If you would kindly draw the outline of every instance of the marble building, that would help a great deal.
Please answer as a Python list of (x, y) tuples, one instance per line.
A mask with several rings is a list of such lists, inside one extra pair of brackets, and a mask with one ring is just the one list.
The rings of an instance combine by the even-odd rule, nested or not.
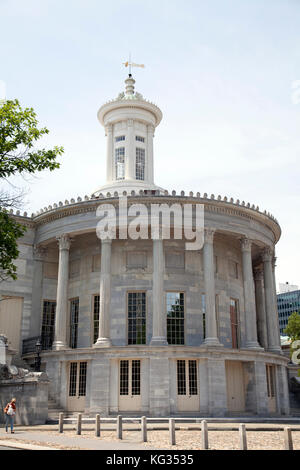
[[(289, 405), (286, 358), (281, 352), (275, 286), (275, 246), (281, 235), (280, 225), (272, 215), (244, 202), (225, 197), (203, 194), (169, 192), (154, 184), (153, 143), (154, 133), (162, 118), (161, 110), (134, 90), (135, 80), (129, 75), (125, 82), (125, 92), (102, 106), (98, 113), (98, 120), (104, 128), (107, 141), (106, 184), (88, 196), (48, 206), (31, 216), (17, 212), (11, 216), (28, 227), (19, 244), (18, 281), (1, 283), (0, 290), (7, 302), (1, 302), (0, 328), (10, 339), (12, 346), (29, 364), (34, 362), (34, 345), (39, 337), (42, 343), (42, 370), (48, 373), (51, 398), (66, 411), (81, 411), (87, 414), (99, 412), (105, 416), (119, 413), (154, 416), (185, 415), (200, 416), (267, 415), (289, 415)], [(110, 203), (118, 209), (120, 195), (127, 196), (128, 205), (143, 204), (148, 208), (152, 204), (204, 205), (205, 220), (203, 249), (193, 251), (185, 250), (185, 239), (125, 239), (118, 236), (112, 240), (100, 240), (96, 234), (97, 219), (96, 212), (100, 203)]]

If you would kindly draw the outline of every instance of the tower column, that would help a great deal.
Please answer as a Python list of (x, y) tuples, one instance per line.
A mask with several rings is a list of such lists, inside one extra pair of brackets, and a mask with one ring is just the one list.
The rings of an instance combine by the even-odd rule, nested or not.
[(59, 262), (58, 277), (57, 290), (56, 307), (55, 330), (55, 335), (53, 345), (54, 350), (67, 349), (67, 323), (68, 301), (68, 289), (69, 267), (69, 253), (71, 241), (68, 235), (65, 234), (58, 237), (59, 247)]
[(272, 266), (273, 252), (269, 247), (264, 250), (262, 258), (264, 265), (264, 280), (265, 290), (266, 312), (267, 321), (268, 337), (268, 350), (277, 353), (281, 353), (281, 348), (279, 340), (278, 329), (278, 322), (277, 309), (275, 305), (274, 282), (273, 271)]
[(266, 317), (265, 298), (265, 294), (263, 281), (264, 277), (263, 268), (258, 268), (254, 270), (255, 287), (256, 301), (257, 321), (257, 325), (258, 331), (259, 341), (261, 345), (266, 350), (268, 346), (267, 333), (267, 322)]
[(106, 128), (107, 142), (107, 151), (106, 170), (107, 174), (106, 178), (107, 182), (111, 182), (113, 179), (114, 158), (113, 151), (113, 129), (112, 125), (108, 125)]
[(153, 299), (153, 333), (151, 343), (151, 345), (155, 346), (168, 345), (165, 332), (166, 330), (166, 323), (164, 289), (164, 259), (163, 240), (153, 240), (153, 291), (152, 295)]
[(147, 166), (146, 164), (147, 172), (146, 176), (147, 180), (151, 183), (154, 183), (154, 174), (153, 153), (153, 145), (154, 131), (154, 127), (148, 124), (147, 129), (147, 156), (146, 154), (147, 162)]
[(214, 233), (216, 232), (212, 229), (204, 229), (204, 236), (203, 257), (204, 273), (205, 296), (206, 314), (205, 320), (206, 328), (206, 337), (204, 343), (209, 346), (221, 346), (221, 345), (217, 336), (217, 323), (216, 319), (215, 296), (214, 262), (213, 245)]
[(241, 241), (241, 245), (243, 264), (243, 274), (244, 294), (245, 316), (246, 348), (256, 349), (260, 347), (257, 340), (256, 310), (254, 284), (252, 262), (251, 248), (252, 244), (251, 240), (244, 238)]
[(101, 241), (101, 263), (100, 286), (100, 295), (99, 318), (99, 333), (97, 341), (94, 345), (94, 347), (111, 347), (110, 334), (110, 314), (111, 292), (111, 261), (112, 239), (106, 239)]
[(134, 180), (135, 178), (135, 164), (136, 160), (135, 149), (134, 123), (133, 119), (128, 119), (127, 122), (127, 134), (125, 162), (125, 179), (130, 179)]

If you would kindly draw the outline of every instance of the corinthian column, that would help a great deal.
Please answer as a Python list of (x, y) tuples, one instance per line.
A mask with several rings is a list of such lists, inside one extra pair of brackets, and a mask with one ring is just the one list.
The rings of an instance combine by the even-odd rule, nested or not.
[(215, 289), (214, 266), (213, 241), (215, 230), (210, 229), (205, 229), (204, 232), (203, 260), (204, 270), (205, 301), (206, 308), (205, 312), (206, 337), (204, 343), (209, 346), (221, 346), (217, 334), (217, 327), (215, 303)]
[(262, 268), (256, 268), (254, 274), (255, 284), (256, 302), (257, 320), (258, 334), (261, 346), (266, 350), (268, 346), (267, 333), (267, 323), (266, 316), (265, 299), (264, 282), (263, 284), (264, 274)]
[(150, 344), (154, 346), (168, 345), (165, 333), (166, 331), (166, 312), (164, 297), (164, 261), (163, 240), (157, 240), (153, 239), (153, 291), (152, 295), (153, 297), (153, 332), (152, 339)]
[(256, 309), (255, 298), (254, 282), (253, 277), (252, 258), (251, 251), (252, 241), (244, 237), (241, 241), (241, 245), (243, 264), (243, 274), (244, 294), (245, 316), (245, 325), (246, 343), (244, 347), (254, 349), (260, 348), (257, 339)]
[(281, 353), (280, 339), (278, 333), (278, 322), (277, 307), (275, 304), (275, 291), (273, 271), (272, 265), (273, 255), (271, 248), (266, 248), (263, 253), (262, 257), (264, 265), (264, 281), (265, 289), (266, 311), (267, 322), (268, 332), (268, 350), (273, 351), (271, 352)]
[(68, 301), (68, 289), (69, 267), (69, 253), (71, 241), (69, 235), (64, 234), (57, 238), (59, 243), (59, 266), (58, 273), (57, 294), (56, 305), (55, 328), (55, 336), (53, 344), (53, 349), (57, 350), (66, 349), (67, 347), (67, 323)]
[(94, 347), (111, 347), (110, 334), (110, 314), (111, 292), (111, 255), (112, 239), (106, 239), (101, 241), (101, 263), (100, 286), (100, 297), (99, 320), (99, 335), (97, 341), (94, 345)]

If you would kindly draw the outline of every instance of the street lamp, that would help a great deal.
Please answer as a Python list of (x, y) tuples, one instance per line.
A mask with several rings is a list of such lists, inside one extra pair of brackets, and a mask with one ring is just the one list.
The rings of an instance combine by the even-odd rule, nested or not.
[(42, 346), (40, 340), (38, 339), (35, 346), (36, 355), (35, 360), (35, 370), (36, 372), (40, 372), (41, 364), (41, 360), (40, 355), (42, 348)]

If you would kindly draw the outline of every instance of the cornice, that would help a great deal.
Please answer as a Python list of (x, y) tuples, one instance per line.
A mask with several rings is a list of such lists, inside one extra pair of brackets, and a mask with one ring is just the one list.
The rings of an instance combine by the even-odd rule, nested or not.
[[(216, 213), (232, 216), (245, 218), (262, 224), (272, 231), (274, 238), (276, 244), (279, 239), (281, 234), (281, 229), (276, 219), (265, 211), (264, 213), (260, 212), (258, 207), (247, 205), (238, 201), (234, 202), (232, 198), (229, 202), (226, 197), (223, 200), (212, 198), (188, 195), (190, 196), (185, 196), (182, 191), (180, 195), (172, 193), (168, 194), (147, 195), (143, 194), (128, 195), (124, 193), (123, 196), (127, 195), (128, 201), (128, 206), (136, 203), (143, 204), (150, 208), (151, 204), (166, 203), (169, 205), (176, 204), (183, 206), (186, 204), (204, 204), (205, 208), (205, 212)], [(76, 203), (74, 199), (70, 203), (66, 201), (64, 206), (62, 203), (43, 209), (36, 214), (32, 214), (31, 218), (17, 214), (10, 213), (19, 223), (29, 227), (34, 228), (62, 218), (84, 213), (94, 212), (100, 204), (112, 204), (118, 206), (119, 202), (119, 196), (107, 194), (107, 197), (101, 197), (90, 199), (86, 196), (84, 201), (79, 197)]]

